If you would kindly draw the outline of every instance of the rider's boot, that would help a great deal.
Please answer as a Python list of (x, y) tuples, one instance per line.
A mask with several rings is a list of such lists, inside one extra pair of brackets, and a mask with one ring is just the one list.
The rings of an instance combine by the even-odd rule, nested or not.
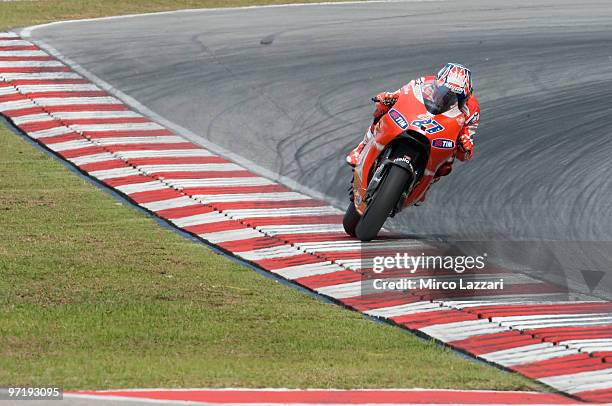
[(420, 206), (424, 204), (426, 200), (427, 196), (428, 193), (431, 188), (432, 185), (438, 181), (439, 181), (440, 178), (438, 177), (433, 179), (429, 186), (423, 193), (420, 199), (414, 203), (414, 206)]
[(371, 139), (372, 135), (371, 126), (366, 133), (363, 139), (346, 157), (346, 161), (351, 167), (355, 167), (359, 161), (359, 157), (365, 146), (367, 142)]
[(428, 187), (419, 200), (414, 203), (414, 206), (420, 206), (424, 204), (426, 200), (427, 194), (430, 188)]
[(446, 162), (440, 166), (428, 188), (425, 191), (421, 197), (414, 205), (416, 206), (420, 206), (425, 203), (427, 194), (431, 188), (431, 186), (440, 180), (442, 176), (446, 176), (451, 173), (452, 169), (453, 160), (449, 160), (451, 161)]

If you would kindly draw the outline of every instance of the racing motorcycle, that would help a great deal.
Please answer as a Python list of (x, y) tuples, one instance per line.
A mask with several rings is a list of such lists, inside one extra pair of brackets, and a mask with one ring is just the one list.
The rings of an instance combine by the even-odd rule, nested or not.
[(443, 164), (453, 162), (457, 152), (458, 136), (466, 118), (459, 109), (456, 95), (449, 91), (442, 94), (424, 91), (417, 83), (408, 85), (401, 89), (399, 97), (393, 106), (371, 129), (372, 135), (360, 154), (358, 162), (354, 169), (351, 190), (351, 201), (344, 216), (343, 225), (346, 233), (363, 241), (370, 241), (376, 237), (388, 217), (393, 217), (403, 209), (413, 205), (419, 201), (433, 182), (436, 173)]

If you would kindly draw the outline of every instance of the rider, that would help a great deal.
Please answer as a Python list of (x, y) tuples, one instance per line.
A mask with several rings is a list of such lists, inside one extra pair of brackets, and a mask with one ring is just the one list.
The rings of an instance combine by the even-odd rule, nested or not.
[[(457, 158), (461, 161), (467, 161), (472, 157), (474, 138), (480, 117), (480, 111), (478, 102), (473, 92), (471, 76), (471, 71), (464, 66), (456, 63), (448, 63), (438, 72), (437, 76), (426, 76), (413, 80), (403, 87), (395, 92), (381, 92), (373, 99), (377, 103), (373, 115), (373, 123), (369, 128), (364, 138), (355, 149), (350, 152), (346, 158), (348, 164), (353, 167), (357, 165), (360, 154), (367, 142), (373, 135), (374, 127), (382, 117), (395, 103), (404, 89), (419, 87), (423, 96), (437, 105), (448, 104), (443, 107), (443, 113), (455, 107), (449, 103), (456, 103), (463, 117), (463, 126), (458, 137), (458, 145)], [(453, 162), (452, 160), (442, 165), (435, 174), (432, 184), (451, 172)], [(425, 201), (425, 193), (419, 201), (420, 204)]]

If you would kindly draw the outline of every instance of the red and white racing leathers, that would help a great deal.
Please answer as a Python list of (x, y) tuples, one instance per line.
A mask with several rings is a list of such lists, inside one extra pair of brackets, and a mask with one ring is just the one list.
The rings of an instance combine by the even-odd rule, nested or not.
[[(465, 122), (457, 140), (459, 147), (457, 151), (457, 158), (461, 161), (468, 161), (472, 157), (474, 150), (474, 137), (480, 121), (480, 108), (478, 104), (478, 99), (472, 94), (460, 111), (465, 115)], [(375, 99), (377, 100), (373, 115), (374, 121), (363, 140), (347, 155), (346, 160), (350, 166), (356, 166), (359, 159), (359, 155), (368, 140), (372, 135), (372, 129), (381, 117), (386, 114), (396, 101), (402, 88), (394, 92), (383, 92), (376, 95)], [(403, 87), (420, 86), (423, 91), (435, 83), (436, 76), (425, 76), (414, 80)], [(447, 165), (443, 165), (436, 174), (437, 179), (450, 173), (452, 169), (452, 162)]]

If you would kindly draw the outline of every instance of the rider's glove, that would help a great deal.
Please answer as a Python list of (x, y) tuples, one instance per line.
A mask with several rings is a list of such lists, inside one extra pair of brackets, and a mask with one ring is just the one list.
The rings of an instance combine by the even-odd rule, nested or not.
[(389, 92), (381, 92), (372, 99), (376, 104), (375, 110), (373, 114), (373, 122), (376, 123), (383, 115), (387, 113), (390, 108), (394, 105), (398, 98), (398, 94)]
[(397, 100), (398, 96), (396, 93), (388, 92), (381, 92), (372, 99), (372, 100), (380, 103), (385, 105), (385, 106), (389, 108), (393, 106)]
[(473, 150), (473, 142), (471, 138), (468, 133), (463, 132), (459, 138), (459, 145), (460, 147), (467, 157), (471, 157)]

